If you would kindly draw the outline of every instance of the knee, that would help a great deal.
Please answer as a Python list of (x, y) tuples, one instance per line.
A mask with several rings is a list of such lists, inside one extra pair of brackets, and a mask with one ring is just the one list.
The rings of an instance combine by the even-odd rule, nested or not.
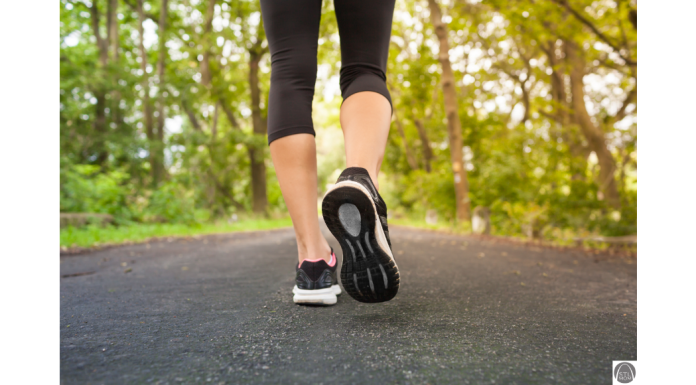
[(269, 112), (267, 121), (268, 139), (269, 144), (274, 141), (285, 136), (304, 133), (314, 135), (312, 116), (312, 103), (316, 81), (317, 65), (316, 51), (312, 50), (309, 44), (306, 50), (289, 49), (274, 53), (271, 58), (271, 85), (269, 95), (268, 108)]
[(307, 90), (308, 86), (313, 91), (316, 80), (317, 68), (317, 60), (316, 53), (308, 52), (309, 53), (289, 51), (273, 55), (271, 63), (271, 83), (277, 85), (281, 83), (289, 89), (302, 89)]
[(382, 95), (392, 104), (391, 96), (386, 85), (386, 76), (384, 71), (379, 67), (367, 65), (350, 65), (342, 68), (340, 74), (340, 86), (342, 94), (344, 100), (353, 94), (365, 91), (370, 91), (378, 93)]

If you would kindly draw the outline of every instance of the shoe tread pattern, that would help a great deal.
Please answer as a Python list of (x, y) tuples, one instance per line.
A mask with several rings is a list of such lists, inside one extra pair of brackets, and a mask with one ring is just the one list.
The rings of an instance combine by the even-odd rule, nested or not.
[[(376, 216), (371, 197), (367, 196), (363, 191), (353, 187), (338, 187), (327, 194), (323, 200), (322, 209), (323, 216), (327, 226), (342, 247), (343, 253), (343, 261), (340, 273), (341, 282), (346, 292), (352, 297), (360, 302), (375, 303), (391, 300), (398, 292), (400, 278), (398, 269), (394, 261), (379, 245), (375, 234)], [(338, 213), (340, 206), (347, 203), (353, 204), (358, 208), (361, 218), (361, 227), (358, 236), (352, 236), (341, 224)], [(384, 222), (380, 219), (380, 226)]]

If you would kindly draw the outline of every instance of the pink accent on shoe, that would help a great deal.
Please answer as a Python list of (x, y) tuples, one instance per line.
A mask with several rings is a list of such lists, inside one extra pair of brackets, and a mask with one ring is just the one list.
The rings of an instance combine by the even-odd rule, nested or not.
[[(334, 253), (332, 251), (330, 263), (329, 261), (328, 265), (331, 267), (332, 267), (336, 264), (337, 260)], [(298, 267), (302, 265), (300, 264), (305, 261), (313, 263), (314, 263), (324, 260), (322, 259), (318, 259), (310, 260), (306, 259), (299, 263), (298, 262)]]

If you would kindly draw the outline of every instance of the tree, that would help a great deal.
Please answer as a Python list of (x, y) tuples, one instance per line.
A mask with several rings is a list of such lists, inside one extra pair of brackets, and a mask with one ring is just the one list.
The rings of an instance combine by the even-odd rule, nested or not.
[[(97, 153), (96, 160), (98, 164), (105, 166), (108, 158), (108, 150), (106, 145), (107, 139), (107, 134), (106, 97), (107, 91), (104, 82), (95, 84), (94, 93), (96, 99), (95, 108), (95, 117), (93, 125), (97, 146)], [(115, 22), (114, 16), (115, 8), (110, 5), (107, 10), (107, 37), (104, 37), (100, 30), (100, 24), (101, 14), (98, 7), (98, 3), (94, 1), (89, 8), (91, 17), (91, 23), (99, 54), (99, 67), (101, 71), (105, 73), (109, 64), (109, 45), (113, 43), (109, 36), (113, 30), (112, 26)]]
[(462, 134), (461, 123), (458, 111), (457, 93), (455, 87), (455, 82), (449, 56), (449, 47), (447, 27), (442, 21), (442, 12), (435, 0), (428, 0), (432, 22), (439, 42), (439, 53), (438, 57), (442, 69), (441, 82), (447, 120), (451, 165), (454, 176), (454, 186), (456, 197), (456, 216), (459, 221), (470, 222), (470, 206), (467, 173), (463, 153)]
[[(248, 50), (249, 54), (249, 85), (251, 100), (253, 135), (263, 138), (267, 130), (266, 118), (262, 116), (261, 105), (261, 94), (259, 84), (259, 64), (265, 53), (268, 52), (268, 47), (263, 45), (265, 39), (262, 18), (257, 29), (257, 34), (255, 40)], [(249, 146), (249, 155), (251, 166), (252, 200), (252, 207), (254, 212), (261, 213), (265, 213), (267, 208), (266, 175), (265, 156), (265, 149), (266, 145), (265, 141), (253, 141)]]
[[(635, 0), (587, 3), (579, 0), (529, 1), (487, 0), (483, 2), (453, 1), (443, 10), (436, 1), (405, 0), (396, 4), (386, 79), (392, 96), (394, 135), (390, 135), (382, 167), (386, 180), (382, 191), (392, 214), (422, 221), (427, 211), (436, 210), (440, 223), (461, 223), (471, 205), (490, 207), (493, 233), (558, 238), (587, 234), (622, 235), (636, 232), (637, 176), (637, 5)], [(61, 208), (92, 207), (127, 221), (190, 221), (196, 209), (196, 218), (227, 219), (233, 213), (285, 213), (284, 204), (266, 149), (266, 100), (270, 79), (270, 59), (257, 2), (221, 0), (192, 1), (184, 0), (61, 0), (60, 48)], [(343, 166), (339, 117), (340, 93), (336, 90), (340, 68), (340, 42), (332, 2), (324, 2), (318, 44), (319, 71), (314, 112), (321, 188), (332, 181)], [(96, 206), (80, 204), (104, 196)], [(93, 186), (110, 187), (95, 194)]]
[(599, 186), (604, 192), (606, 198), (610, 205), (614, 207), (620, 207), (620, 199), (616, 184), (615, 176), (616, 164), (612, 154), (607, 147), (605, 135), (601, 130), (596, 127), (587, 111), (585, 101), (584, 83), (583, 79), (585, 75), (585, 62), (575, 43), (571, 41), (564, 41), (566, 59), (570, 68), (570, 79), (573, 117), (580, 127), (583, 134), (587, 140), (590, 149), (594, 151), (599, 161), (600, 172), (599, 175)]
[(164, 163), (164, 150), (165, 112), (165, 98), (166, 94), (165, 69), (167, 56), (166, 43), (167, 16), (168, 0), (162, 0), (161, 5), (158, 26), (158, 46), (157, 79), (158, 97), (157, 106), (157, 129), (155, 139), (151, 145), (150, 151), (155, 153), (152, 166), (153, 172), (153, 184), (156, 188), (164, 177), (165, 172)]
[(146, 18), (143, 7), (143, 0), (137, 0), (138, 24), (138, 34), (139, 32), (138, 48), (140, 56), (140, 67), (142, 74), (142, 78), (141, 82), (143, 91), (142, 103), (143, 109), (143, 115), (146, 135), (149, 143), (149, 147), (150, 151), (148, 153), (153, 183), (153, 187), (157, 185), (156, 170), (159, 167), (158, 162), (157, 151), (153, 151), (157, 146), (157, 136), (154, 127), (152, 105), (150, 98), (150, 91), (148, 69), (148, 58), (144, 43), (144, 28), (143, 24)]

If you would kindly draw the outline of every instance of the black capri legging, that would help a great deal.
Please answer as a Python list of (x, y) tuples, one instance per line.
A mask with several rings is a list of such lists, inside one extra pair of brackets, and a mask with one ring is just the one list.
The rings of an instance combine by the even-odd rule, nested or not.
[[(312, 106), (317, 70), (317, 52), (322, 0), (260, 0), (264, 24), (271, 55), (271, 82), (268, 106), (268, 143), (289, 135), (304, 133), (315, 135), (312, 119)], [(386, 86), (386, 69), (395, 0), (334, 0), (335, 11), (340, 35), (341, 49), (340, 87), (344, 102), (350, 95), (363, 91), (372, 91), (383, 95), (391, 105), (392, 101)]]

